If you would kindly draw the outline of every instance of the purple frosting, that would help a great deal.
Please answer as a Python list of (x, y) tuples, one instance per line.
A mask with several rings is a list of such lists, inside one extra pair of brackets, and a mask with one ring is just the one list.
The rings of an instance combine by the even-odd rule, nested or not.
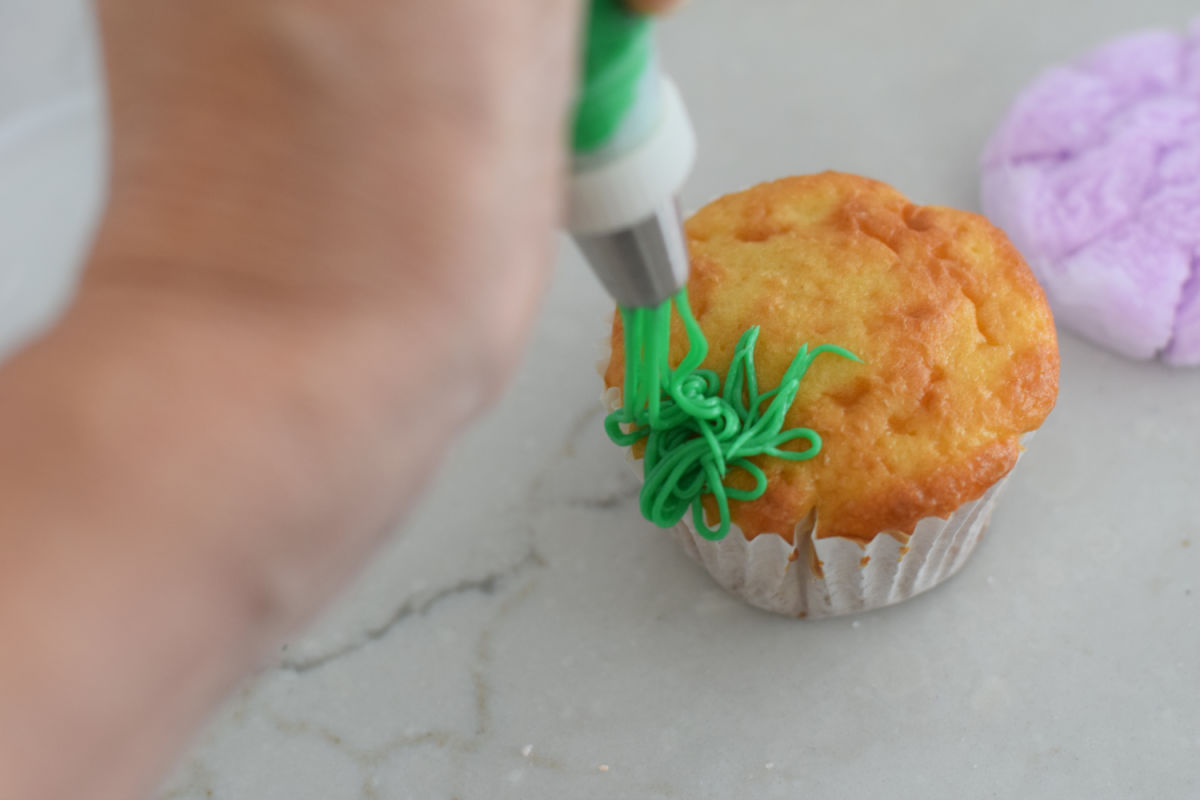
[(1200, 24), (1194, 24), (1186, 36), (1166, 31), (1142, 32), (1107, 44), (1071, 65), (1050, 69), (1021, 94), (987, 146), (983, 159), (982, 193), (985, 213), (1008, 233), (1040, 280), (1059, 321), (1099, 343), (1134, 358), (1160, 357), (1174, 364), (1200, 364)]

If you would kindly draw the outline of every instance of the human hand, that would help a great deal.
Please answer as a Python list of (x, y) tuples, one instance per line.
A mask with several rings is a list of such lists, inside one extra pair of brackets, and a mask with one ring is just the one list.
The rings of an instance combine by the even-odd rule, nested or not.
[[(111, 198), (74, 318), (154, 329), (128, 336), (187, 339), (186, 349), (222, 350), (255, 343), (264, 396), (303, 400), (325, 423), (294, 432), (301, 440), (324, 433), (311, 448), (326, 455), (305, 480), (331, 488), (325, 506), (375, 509), (370, 523), (356, 522), (333, 538), (321, 529), (301, 548), (294, 535), (261, 557), (273, 571), (289, 575), (318, 567), (321, 575), (304, 601), (280, 601), (289, 622), (310, 612), (407, 505), (451, 436), (499, 390), (516, 361), (549, 267), (565, 162), (564, 141), (574, 81), (581, 4), (548, 0), (499, 4), (472, 0), (380, 4), (363, 0), (176, 0), (99, 0), (109, 79), (113, 128)], [(630, 0), (642, 10), (659, 11), (678, 4), (669, 0)]]
[[(563, 130), (573, 84), (578, 3), (541, 0), (502, 4), (457, 0), (380, 5), (360, 0), (335, 5), (324, 0), (263, 0), (252, 2), (184, 0), (165, 7), (153, 0), (99, 0), (111, 94), (113, 153), (111, 204), (87, 287), (117, 282), (194, 295), (200, 285), (215, 302), (224, 303), (253, 281), (271, 314), (285, 314), (307, 299), (306, 312), (349, 306), (356, 317), (370, 310), (411, 330), (413, 316), (476, 357), (462, 369), (480, 395), (492, 394), (515, 360), (549, 263), (564, 161)], [(676, 0), (629, 0), (639, 11), (660, 12), (679, 4)]]
[(653, 14), (659, 14), (671, 11), (683, 4), (683, 0), (629, 0), (628, 5), (635, 10), (642, 13)]
[(109, 200), (80, 292), (62, 322), (0, 372), (0, 506), (5, 508), (0, 566), (0, 635), (20, 645), (0, 668), (0, 795), (31, 798), (132, 796), (145, 789), (213, 702), (250, 668), (279, 634), (306, 620), (396, 523), (455, 432), (498, 391), (517, 356), (548, 269), (559, 200), (581, 4), (556, 0), (429, 0), (382, 4), (359, 0), (96, 0), (104, 39), (113, 133)]

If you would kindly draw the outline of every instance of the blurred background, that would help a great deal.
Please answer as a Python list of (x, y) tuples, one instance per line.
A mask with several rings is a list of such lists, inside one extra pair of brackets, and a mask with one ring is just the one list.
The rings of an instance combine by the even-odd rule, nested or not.
[(97, 94), (99, 87), (95, 45), (89, 2), (78, 0), (4, 0), (0, 5), (0, 119), (10, 122), (19, 113), (35, 110), (49, 103), (69, 98)]
[(49, 316), (68, 291), (99, 209), (104, 177), (104, 136), (101, 69), (90, 4), (77, 0), (0, 0), (0, 254), (0, 357)]

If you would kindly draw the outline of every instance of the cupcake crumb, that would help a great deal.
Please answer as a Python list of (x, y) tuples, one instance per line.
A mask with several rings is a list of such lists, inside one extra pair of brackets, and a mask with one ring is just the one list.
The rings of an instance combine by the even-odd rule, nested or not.
[(610, 768), (608, 764), (601, 764), (597, 766), (598, 771), (603, 772), (608, 772)]
[(523, 757), (528, 758), (531, 756), (534, 747), (530, 744), (526, 744), (521, 748), (520, 752)]
[(776, 763), (772, 762), (767, 762), (765, 765), (765, 769), (770, 770), (774, 769)]

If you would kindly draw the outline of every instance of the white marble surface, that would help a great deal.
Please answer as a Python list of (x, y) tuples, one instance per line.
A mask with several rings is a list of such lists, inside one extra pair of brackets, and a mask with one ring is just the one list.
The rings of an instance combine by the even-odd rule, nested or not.
[[(1065, 334), (1060, 404), (1024, 460), (979, 550), (958, 578), (913, 602), (853, 619), (801, 623), (759, 613), (725, 597), (669, 540), (637, 517), (633, 483), (600, 429), (593, 361), (606, 301), (575, 255), (564, 249), (528, 358), (503, 403), (464, 437), (421, 507), (335, 607), (222, 709), (157, 796), (162, 800), (729, 798), (862, 797), (1187, 798), (1200, 796), (1200, 491), (1200, 374), (1119, 360)], [(983, 5), (952, 0), (700, 0), (663, 30), (666, 60), (687, 95), (702, 141), (701, 161), (684, 199), (690, 204), (763, 178), (836, 166), (889, 180), (920, 201), (976, 207), (975, 155), (1012, 94), (1043, 65), (1134, 26), (1184, 23), (1195, 4), (1181, 0), (1011, 0)], [(97, 206), (101, 173), (97, 104), (86, 99), (94, 84), (81, 7), (64, 0), (0, 0), (0, 339), (7, 347), (47, 313), (69, 279)]]

